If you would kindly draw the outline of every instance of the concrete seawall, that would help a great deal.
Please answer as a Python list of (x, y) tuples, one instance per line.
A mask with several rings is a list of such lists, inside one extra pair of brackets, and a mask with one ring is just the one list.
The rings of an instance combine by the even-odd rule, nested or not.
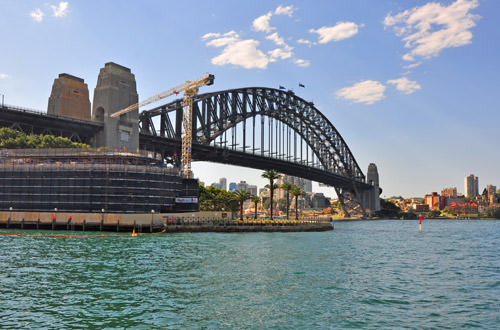
[(50, 212), (17, 212), (1, 211), (0, 216), (0, 228), (17, 229), (35, 229), (93, 231), (133, 232), (132, 230), (143, 233), (164, 231), (168, 233), (189, 232), (291, 232), (324, 231), (333, 230), (333, 223), (327, 220), (319, 221), (311, 221), (279, 220), (275, 221), (263, 220), (232, 220), (231, 212), (213, 212), (146, 214), (84, 213)]

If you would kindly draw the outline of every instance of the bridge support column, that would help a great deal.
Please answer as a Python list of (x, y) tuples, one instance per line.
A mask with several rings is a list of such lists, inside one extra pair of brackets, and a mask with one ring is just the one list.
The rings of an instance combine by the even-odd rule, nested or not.
[(92, 120), (104, 122), (104, 128), (96, 135), (96, 147), (104, 146), (114, 148), (125, 149), (135, 152), (139, 147), (138, 109), (122, 115), (118, 118), (110, 118), (111, 114), (138, 102), (138, 97), (135, 78), (130, 69), (109, 61), (100, 71), (98, 78), (97, 85), (94, 91), (94, 97), (92, 107)]

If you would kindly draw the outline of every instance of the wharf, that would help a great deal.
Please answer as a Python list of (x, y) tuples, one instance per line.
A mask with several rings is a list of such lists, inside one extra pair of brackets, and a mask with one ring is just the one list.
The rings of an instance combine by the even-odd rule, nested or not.
[(0, 216), (0, 228), (15, 229), (42, 229), (76, 231), (132, 232), (143, 233), (164, 232), (169, 233), (192, 232), (295, 232), (328, 231), (334, 229), (332, 221), (328, 220), (247, 220), (234, 220), (230, 212), (163, 213), (139, 214), (95, 213), (39, 212), (17, 212), (1, 211)]

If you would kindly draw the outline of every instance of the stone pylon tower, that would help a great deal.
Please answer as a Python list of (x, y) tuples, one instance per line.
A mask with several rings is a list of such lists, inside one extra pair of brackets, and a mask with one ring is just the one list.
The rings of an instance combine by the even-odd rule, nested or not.
[(379, 181), (379, 177), (377, 168), (374, 163), (370, 163), (368, 167), (367, 176), (367, 183), (373, 186), (373, 188), (365, 192), (364, 201), (364, 205), (365, 209), (369, 209), (371, 213), (372, 212), (381, 210), (379, 195), (380, 195)]
[(96, 146), (103, 146), (135, 152), (139, 147), (138, 110), (131, 111), (117, 118), (110, 118), (111, 114), (138, 102), (138, 97), (135, 78), (130, 69), (112, 62), (108, 62), (100, 71), (94, 93), (92, 108), (92, 120), (104, 122), (104, 128), (96, 137)]
[(54, 81), (48, 103), (47, 113), (50, 114), (86, 120), (90, 120), (91, 118), (89, 95), (88, 86), (85, 84), (83, 79), (65, 73), (61, 73)]

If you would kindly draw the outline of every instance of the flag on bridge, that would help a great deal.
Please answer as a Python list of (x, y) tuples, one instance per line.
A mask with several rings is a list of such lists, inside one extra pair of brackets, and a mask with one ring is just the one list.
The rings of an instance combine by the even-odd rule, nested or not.
[(285, 86), (279, 85), (279, 89), (281, 89), (285, 90), (287, 88), (283, 87)]
[(299, 87), (301, 87), (305, 88), (305, 85), (299, 82)]

